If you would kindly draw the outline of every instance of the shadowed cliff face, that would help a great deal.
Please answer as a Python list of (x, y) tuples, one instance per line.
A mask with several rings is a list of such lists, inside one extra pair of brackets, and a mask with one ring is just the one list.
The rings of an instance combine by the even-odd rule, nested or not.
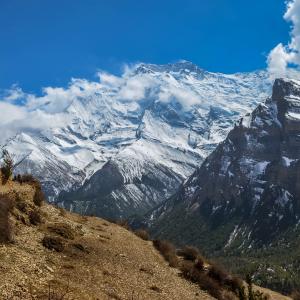
[[(300, 212), (300, 83), (292, 80), (279, 79), (274, 82), (272, 97), (266, 100), (264, 104), (260, 105), (250, 114), (241, 119), (227, 137), (204, 162), (173, 197), (162, 206), (155, 210), (151, 216), (154, 221), (153, 231), (157, 234), (165, 236), (176, 240), (183, 236), (187, 236), (186, 242), (200, 244), (209, 239), (215, 240), (214, 250), (235, 248), (239, 247), (243, 249), (270, 243), (280, 234), (297, 224)], [(177, 235), (174, 234), (173, 226), (176, 222)], [(193, 236), (189, 236), (188, 232), (193, 232)]]

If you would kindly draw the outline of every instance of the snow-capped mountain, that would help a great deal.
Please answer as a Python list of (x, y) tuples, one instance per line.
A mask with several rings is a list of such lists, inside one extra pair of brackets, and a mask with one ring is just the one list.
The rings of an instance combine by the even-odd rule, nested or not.
[(149, 217), (150, 222), (154, 220), (155, 230), (160, 234), (184, 243), (191, 238), (188, 232), (194, 232), (193, 244), (213, 245), (213, 250), (246, 249), (269, 244), (283, 232), (300, 224), (300, 189), (299, 185), (300, 163), (300, 81), (284, 79), (277, 79), (274, 84), (272, 97), (261, 104), (251, 113), (240, 119), (229, 133), (227, 137), (182, 186), (176, 194), (153, 212)]
[[(229, 74), (213, 73), (202, 70), (190, 62), (183, 61), (175, 64), (159, 65), (139, 64), (127, 70), (119, 77), (103, 73), (100, 77), (100, 82), (75, 81), (68, 89), (76, 89), (76, 94), (64, 109), (65, 122), (64, 126), (59, 125), (47, 130), (23, 131), (10, 138), (4, 145), (13, 155), (17, 164), (16, 172), (29, 172), (40, 178), (50, 201), (58, 198), (61, 204), (76, 211), (112, 217), (125, 217), (134, 213), (142, 213), (160, 203), (171, 195), (178, 187), (215, 148), (221, 142), (238, 119), (250, 111), (270, 93), (271, 87), (267, 72), (261, 71), (250, 73)], [(44, 101), (39, 109), (46, 109), (50, 104)]]
[[(182, 185), (173, 196), (147, 214), (142, 222), (150, 227), (154, 236), (171, 240), (179, 245), (190, 244), (200, 247), (207, 254), (219, 259), (235, 272), (246, 275), (251, 271), (257, 283), (277, 289), (289, 291), (300, 276), (299, 268), (300, 222), (300, 188), (299, 184), (300, 164), (300, 81), (285, 79), (278, 79), (274, 82), (272, 97), (261, 104), (251, 113), (241, 118), (227, 136), (188, 179)], [(139, 224), (140, 220), (134, 219)]]

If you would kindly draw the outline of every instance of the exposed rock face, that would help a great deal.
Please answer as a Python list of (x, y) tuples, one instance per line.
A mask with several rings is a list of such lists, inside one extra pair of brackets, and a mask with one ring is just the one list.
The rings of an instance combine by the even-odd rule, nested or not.
[(299, 222), (300, 206), (300, 82), (291, 80), (277, 79), (274, 84), (272, 97), (263, 104), (259, 105), (252, 113), (239, 121), (227, 137), (184, 184), (175, 195), (161, 206), (152, 212), (148, 222), (153, 225), (153, 231), (157, 234), (173, 239), (180, 243), (194, 243), (215, 251), (226, 250), (246, 249), (263, 245), (267, 245), (288, 229), (293, 227)]

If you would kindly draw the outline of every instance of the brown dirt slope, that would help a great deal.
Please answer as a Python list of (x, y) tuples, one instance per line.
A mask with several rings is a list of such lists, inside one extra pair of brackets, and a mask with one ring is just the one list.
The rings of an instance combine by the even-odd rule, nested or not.
[[(84, 217), (66, 212), (47, 204), (38, 209), (45, 221), (38, 225), (31, 225), (24, 215), (33, 208), (32, 199), (35, 191), (32, 185), (9, 182), (4, 186), (0, 184), (0, 194), (10, 195), (16, 201), (24, 201), (26, 205), (20, 205), (22, 211), (14, 209), (11, 219), (13, 220), (15, 229), (14, 242), (0, 245), (0, 299), (129, 299), (133, 300), (150, 299), (213, 299), (209, 295), (178, 275), (178, 270), (170, 267), (152, 245), (151, 241), (144, 241), (124, 228), (98, 218), (90, 217)], [(58, 247), (59, 252), (45, 248), (42, 243), (45, 236), (53, 238), (62, 248)]]

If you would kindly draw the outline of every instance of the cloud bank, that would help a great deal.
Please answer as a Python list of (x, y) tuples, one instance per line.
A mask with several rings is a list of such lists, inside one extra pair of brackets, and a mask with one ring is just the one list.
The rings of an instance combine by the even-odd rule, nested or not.
[(291, 39), (288, 45), (279, 44), (269, 53), (267, 63), (268, 61), (268, 69), (272, 77), (283, 77), (287, 75), (288, 69), (290, 65), (293, 65), (299, 67), (300, 63), (300, 0), (293, 0), (287, 2), (287, 7), (286, 11), (284, 15), (284, 19), (292, 24), (290, 33)]
[(58, 127), (66, 126), (72, 123), (72, 116), (68, 111), (69, 106), (75, 101), (103, 95), (107, 95), (111, 101), (122, 102), (132, 101), (137, 102), (146, 98), (152, 98), (165, 103), (175, 100), (181, 104), (183, 109), (187, 109), (192, 105), (200, 101), (199, 95), (182, 85), (172, 77), (165, 75), (163, 81), (150, 73), (136, 73), (138, 65), (124, 68), (124, 73), (120, 76), (116, 76), (102, 71), (97, 74), (98, 80), (94, 81), (90, 81), (85, 79), (72, 79), (66, 88), (58, 87), (48, 87), (44, 88), (41, 96), (31, 94), (24, 92), (19, 86), (14, 85), (8, 90), (0, 91), (0, 129), (2, 133), (0, 136), (0, 144), (9, 137), (23, 131), (41, 131)]

